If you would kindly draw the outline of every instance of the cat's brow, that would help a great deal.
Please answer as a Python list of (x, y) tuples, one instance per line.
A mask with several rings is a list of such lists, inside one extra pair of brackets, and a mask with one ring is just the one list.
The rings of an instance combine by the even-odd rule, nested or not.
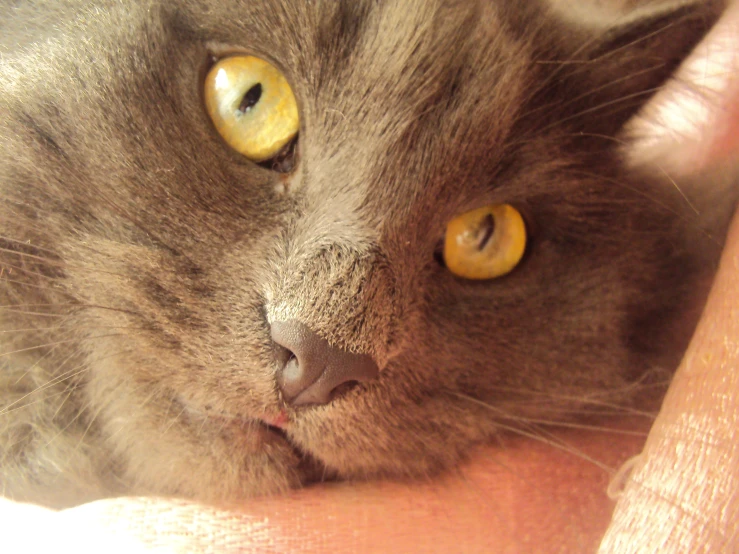
[(371, 8), (371, 3), (362, 0), (360, 1), (336, 3), (335, 10), (331, 17), (321, 21), (316, 34), (316, 41), (318, 49), (331, 52), (332, 63), (338, 64), (349, 63), (367, 29), (367, 24)]

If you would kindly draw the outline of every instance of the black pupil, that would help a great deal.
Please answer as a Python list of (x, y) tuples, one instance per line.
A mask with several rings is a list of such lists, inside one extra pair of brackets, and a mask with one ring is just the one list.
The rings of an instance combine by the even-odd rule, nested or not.
[(262, 86), (259, 82), (247, 91), (242, 100), (239, 106), (239, 110), (243, 113), (247, 112), (253, 107), (257, 104), (261, 97), (262, 93)]
[(494, 218), (492, 214), (487, 214), (482, 221), (478, 231), (478, 250), (483, 250), (486, 245), (492, 236), (495, 230), (495, 222)]

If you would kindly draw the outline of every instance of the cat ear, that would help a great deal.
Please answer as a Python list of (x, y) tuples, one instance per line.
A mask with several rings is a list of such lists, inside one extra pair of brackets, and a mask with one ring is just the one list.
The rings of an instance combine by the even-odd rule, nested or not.
[(724, 8), (724, 0), (705, 0), (673, 2), (652, 2), (642, 0), (637, 8), (625, 9), (624, 5), (635, 5), (634, 0), (591, 0), (584, 2), (570, 2), (566, 0), (548, 0), (563, 25), (560, 46), (564, 48), (562, 66), (553, 70), (560, 75), (555, 80), (560, 84), (558, 94), (567, 96), (566, 88), (570, 90), (570, 99), (577, 97), (577, 102), (568, 102), (575, 107), (571, 113), (563, 116), (573, 118), (590, 131), (613, 135), (636, 113), (673, 74), (709, 30)]

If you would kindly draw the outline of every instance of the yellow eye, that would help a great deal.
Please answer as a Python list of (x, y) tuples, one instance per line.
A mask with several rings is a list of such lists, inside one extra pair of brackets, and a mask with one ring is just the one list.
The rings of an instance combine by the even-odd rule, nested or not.
[(265, 161), (277, 155), (296, 135), (299, 129), (299, 118), (297, 104), (293, 93), (284, 76), (273, 66), (264, 60), (251, 56), (235, 56), (222, 59), (211, 68), (206, 77), (204, 87), (204, 97), (206, 109), (218, 132), (229, 145), (244, 156), (256, 162)]
[(457, 276), (469, 279), (479, 280), (496, 278), (506, 274), (516, 267), (524, 254), (527, 238), (525, 225), (522, 217), (516, 209), (507, 204), (489, 206), (473, 210), (460, 215), (451, 220), (447, 226), (444, 247), (444, 260), (448, 269)]

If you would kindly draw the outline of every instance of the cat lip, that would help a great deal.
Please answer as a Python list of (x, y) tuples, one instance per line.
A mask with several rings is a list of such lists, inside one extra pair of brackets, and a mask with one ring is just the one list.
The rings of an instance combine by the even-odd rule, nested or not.
[(280, 429), (285, 429), (290, 422), (288, 414), (282, 409), (276, 416), (272, 416), (266, 415), (258, 419), (269, 426), (274, 427)]
[(206, 410), (199, 409), (191, 405), (180, 397), (178, 400), (187, 413), (196, 417), (215, 420), (220, 420), (227, 423), (232, 423), (243, 424), (250, 421), (256, 423), (269, 427), (282, 430), (286, 428), (290, 422), (287, 412), (283, 409), (279, 410), (276, 414), (270, 414), (266, 413), (260, 416), (252, 416), (236, 415), (225, 412)]

